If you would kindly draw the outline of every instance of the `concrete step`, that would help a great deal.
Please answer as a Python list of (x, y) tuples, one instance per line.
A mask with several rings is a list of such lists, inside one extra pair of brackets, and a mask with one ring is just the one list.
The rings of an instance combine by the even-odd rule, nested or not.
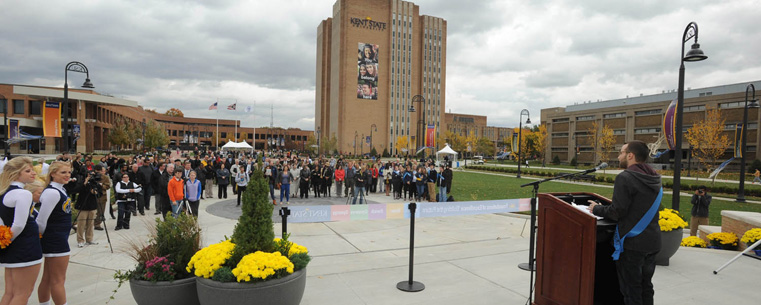
[[(736, 234), (738, 238), (742, 238), (743, 234), (747, 231), (754, 228), (761, 228), (761, 213), (755, 212), (735, 211), (725, 210), (721, 212), (722, 218), (722, 225), (721, 232), (730, 232)], [(744, 250), (747, 246), (741, 242), (739, 244), (739, 250)]]
[(722, 228), (721, 226), (701, 225), (698, 228), (698, 237), (699, 237), (705, 241), (710, 244), (710, 243), (707, 237), (709, 234), (722, 232)]

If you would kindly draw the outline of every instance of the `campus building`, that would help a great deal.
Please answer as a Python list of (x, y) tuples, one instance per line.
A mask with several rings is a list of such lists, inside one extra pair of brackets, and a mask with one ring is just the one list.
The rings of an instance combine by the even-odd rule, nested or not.
[(333, 6), (333, 15), (320, 23), (317, 29), (316, 82), (315, 109), (315, 130), (322, 139), (337, 137), (337, 150), (342, 153), (359, 153), (371, 151), (370, 142), (379, 154), (386, 149), (392, 154), (401, 152), (395, 147), (397, 138), (404, 137), (422, 147), (423, 126), (434, 125), (436, 136), (442, 132), (445, 105), (446, 53), (447, 21), (442, 18), (420, 15), (418, 6), (411, 2), (396, 0), (337, 0)]
[[(658, 94), (637, 96), (599, 102), (585, 102), (565, 107), (541, 109), (541, 123), (546, 124), (549, 141), (546, 154), (550, 160), (556, 156), (565, 164), (576, 156), (579, 163), (594, 164), (602, 161), (617, 164), (616, 156), (621, 147), (626, 141), (639, 140), (649, 143), (656, 143), (663, 136), (662, 125), (665, 113), (671, 102), (677, 98), (676, 89)], [(704, 120), (708, 110), (719, 108), (725, 121), (724, 132), (733, 143), (735, 138), (735, 126), (743, 121), (744, 103), (747, 83), (739, 83), (712, 87), (684, 90), (683, 123), (682, 160), (686, 163), (689, 159), (690, 146), (684, 135), (693, 125)], [(615, 137), (615, 149), (607, 155), (607, 160), (597, 160), (594, 155), (595, 144), (590, 141), (590, 130), (596, 121), (598, 126), (607, 125), (612, 129)], [(748, 112), (748, 119), (746, 161), (759, 158), (756, 152), (759, 141), (758, 127), (760, 118), (758, 108), (750, 108)], [(673, 165), (674, 152), (672, 151), (654, 162)], [(725, 160), (733, 156), (734, 148), (729, 148), (721, 159)], [(658, 148), (665, 151), (668, 147), (664, 140)]]
[(472, 134), (477, 138), (485, 137), (493, 142), (497, 151), (504, 150), (512, 138), (514, 132), (514, 128), (490, 126), (487, 125), (487, 116), (456, 113), (445, 113), (445, 130), (461, 136), (466, 137)]
[[(167, 132), (170, 142), (167, 148), (179, 148), (187, 150), (213, 148), (218, 138), (220, 147), (229, 139), (247, 142), (259, 150), (305, 150), (308, 137), (314, 132), (293, 128), (269, 127), (240, 127), (240, 121), (232, 120), (168, 116), (143, 109), (137, 102), (99, 94), (95, 91), (69, 88), (68, 129), (72, 139), (78, 139), (69, 148), (78, 152), (108, 152), (117, 148), (108, 141), (109, 132), (117, 122), (123, 121), (133, 128), (143, 128), (143, 124), (151, 120), (158, 121)], [(63, 152), (62, 137), (44, 137), (43, 130), (43, 110), (45, 101), (63, 103), (63, 88), (4, 84), (0, 84), (0, 110), (4, 112), (9, 123), (12, 119), (20, 131), (33, 136), (42, 136), (39, 140), (31, 140), (9, 145), (9, 152), (13, 154), (32, 152), (36, 153), (53, 154)], [(5, 149), (7, 136), (3, 132), (0, 149)], [(135, 144), (125, 148), (140, 148)], [(79, 130), (78, 134), (74, 134), (73, 130)], [(57, 120), (62, 121), (60, 115)]]

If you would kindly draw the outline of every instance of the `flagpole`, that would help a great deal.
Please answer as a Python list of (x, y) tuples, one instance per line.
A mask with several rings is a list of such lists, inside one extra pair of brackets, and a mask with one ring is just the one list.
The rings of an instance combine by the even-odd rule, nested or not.
[(217, 106), (216, 111), (217, 109), (216, 122), (216, 132), (215, 136), (216, 140), (214, 144), (215, 150), (215, 152), (218, 145), (219, 135), (219, 120), (218, 116), (219, 104), (218, 105), (219, 100), (217, 97), (217, 102), (216, 104)]
[[(235, 139), (236, 144), (238, 139), (237, 137), (237, 133), (238, 121), (236, 118), (235, 123), (235, 135), (234, 133)], [(235, 106), (233, 110), (234, 111), (238, 110), (237, 109), (237, 100), (236, 98), (234, 106), (235, 104)]]

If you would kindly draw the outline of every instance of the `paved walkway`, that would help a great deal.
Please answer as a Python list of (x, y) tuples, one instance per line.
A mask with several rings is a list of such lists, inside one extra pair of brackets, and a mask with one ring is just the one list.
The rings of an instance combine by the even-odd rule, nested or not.
[[(289, 224), (292, 240), (308, 247), (313, 258), (309, 266), (306, 291), (301, 305), (368, 304), (524, 304), (528, 296), (530, 274), (517, 268), (518, 263), (528, 262), (528, 219), (523, 215), (489, 214), (483, 215), (418, 219), (416, 225), (415, 280), (426, 284), (426, 290), (416, 293), (406, 293), (396, 289), (396, 284), (408, 278), (409, 220), (376, 220), (321, 223)], [(681, 248), (671, 260), (671, 266), (657, 268), (654, 280), (657, 304), (758, 304), (757, 292), (761, 271), (761, 261), (743, 257), (715, 276), (711, 272), (737, 254), (729, 251)], [(95, 236), (100, 245), (76, 248), (74, 236), (70, 240), (72, 251), (66, 286), (69, 304), (106, 304), (117, 285), (112, 277), (114, 270), (132, 268), (134, 263), (125, 252), (128, 247), (127, 241), (145, 239), (148, 225), (154, 221), (153, 215), (133, 217), (131, 230), (109, 231), (115, 252), (110, 253), (104, 232), (96, 231)], [(233, 200), (202, 200), (199, 220), (203, 230), (203, 245), (217, 242), (231, 235), (236, 222), (227, 217), (214, 215), (235, 205)], [(109, 305), (135, 304), (128, 285), (120, 288)], [(381, 203), (395, 202), (384, 194), (371, 194), (368, 199)], [(291, 204), (315, 204), (315, 200), (292, 199)], [(37, 304), (36, 291), (28, 304)], [(115, 221), (108, 219), (106, 224), (112, 229)], [(279, 235), (281, 225), (275, 224), (275, 232)]]

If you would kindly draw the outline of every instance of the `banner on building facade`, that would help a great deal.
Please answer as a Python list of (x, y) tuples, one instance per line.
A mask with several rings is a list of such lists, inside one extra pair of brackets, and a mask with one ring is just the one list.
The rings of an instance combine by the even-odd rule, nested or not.
[(513, 133), (512, 146), (511, 148), (514, 153), (515, 151), (517, 155), (518, 149), (518, 135), (520, 135), (516, 132), (517, 133)]
[(378, 56), (379, 46), (375, 44), (363, 43), (359, 42), (358, 45), (358, 74), (357, 78), (358, 82), (357, 91), (357, 98), (362, 99), (366, 99), (377, 100), (378, 92)]
[(61, 137), (61, 112), (60, 103), (56, 102), (46, 101), (44, 105), (43, 112), (43, 133), (45, 137)]
[(14, 139), (19, 138), (20, 133), (19, 132), (19, 121), (16, 119), (10, 119), (8, 120), (9, 126), (9, 139)]
[(434, 124), (430, 124), (428, 125), (427, 125), (425, 142), (425, 146), (428, 147), (434, 147), (435, 145), (435, 126)]

